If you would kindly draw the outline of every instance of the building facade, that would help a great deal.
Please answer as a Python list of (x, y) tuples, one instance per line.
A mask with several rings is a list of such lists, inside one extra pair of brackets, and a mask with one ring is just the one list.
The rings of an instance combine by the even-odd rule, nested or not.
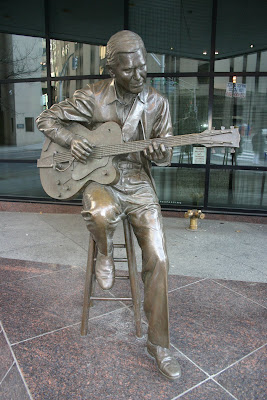
[[(199, 133), (208, 128), (238, 127), (241, 137), (240, 147), (233, 153), (231, 149), (217, 147), (209, 149), (196, 145), (186, 145), (175, 148), (171, 166), (167, 168), (153, 166), (153, 173), (162, 209), (179, 210), (196, 207), (209, 212), (267, 215), (267, 185), (266, 181), (267, 151), (267, 29), (265, 19), (267, 4), (260, 0), (251, 1), (209, 0), (147, 0), (81, 1), (76, 4), (69, 0), (40, 0), (21, 2), (14, 0), (1, 4), (0, 24), (0, 200), (32, 201), (41, 202), (51, 201), (41, 187), (36, 161), (40, 155), (44, 138), (35, 125), (35, 119), (43, 109), (72, 96), (75, 90), (95, 81), (109, 77), (105, 68), (106, 43), (110, 36), (119, 30), (128, 29), (135, 31), (143, 38), (148, 52), (148, 82), (166, 96), (169, 101), (175, 135)], [(77, 204), (82, 200), (78, 197), (67, 203)]]

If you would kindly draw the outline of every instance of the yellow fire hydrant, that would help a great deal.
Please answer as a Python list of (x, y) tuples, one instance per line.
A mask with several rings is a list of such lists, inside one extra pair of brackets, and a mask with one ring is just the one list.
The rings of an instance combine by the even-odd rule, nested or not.
[(189, 229), (192, 230), (196, 231), (198, 227), (197, 222), (198, 224), (198, 219), (203, 219), (205, 218), (205, 214), (200, 210), (189, 210), (184, 214), (185, 218), (190, 218), (190, 224)]

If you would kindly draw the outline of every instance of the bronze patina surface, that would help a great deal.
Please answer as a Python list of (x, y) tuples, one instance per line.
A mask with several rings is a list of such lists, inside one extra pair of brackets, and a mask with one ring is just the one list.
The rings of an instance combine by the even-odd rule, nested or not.
[[(89, 181), (83, 192), (83, 209), (82, 214), (88, 229), (93, 236), (99, 251), (96, 269), (97, 280), (102, 288), (109, 289), (114, 283), (114, 266), (112, 258), (113, 246), (113, 235), (117, 225), (121, 219), (127, 217), (132, 226), (142, 251), (142, 276), (145, 291), (144, 308), (148, 321), (148, 350), (157, 362), (160, 372), (170, 379), (177, 379), (180, 375), (180, 367), (169, 351), (169, 325), (167, 285), (168, 261), (160, 207), (150, 172), (151, 160), (160, 165), (169, 165), (171, 158), (171, 149), (161, 143), (151, 142), (144, 151), (125, 154), (115, 157), (113, 161), (119, 174), (115, 183), (105, 184)], [(86, 140), (68, 129), (68, 124), (77, 122), (93, 131), (105, 122), (116, 122), (121, 128), (122, 142), (132, 142), (138, 140), (173, 136), (168, 101), (153, 88), (146, 85), (146, 52), (142, 39), (135, 33), (128, 31), (121, 31), (111, 37), (107, 45), (107, 64), (111, 79), (103, 80), (75, 92), (72, 98), (52, 106), (49, 110), (45, 110), (37, 119), (38, 128), (50, 139), (58, 145), (70, 149), (72, 157), (85, 165), (95, 147), (90, 143), (90, 134)]]

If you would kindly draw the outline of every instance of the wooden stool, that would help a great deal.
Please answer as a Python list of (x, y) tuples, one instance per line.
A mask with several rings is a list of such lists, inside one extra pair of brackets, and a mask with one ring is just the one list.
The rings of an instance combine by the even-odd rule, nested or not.
[(123, 223), (125, 244), (114, 244), (114, 248), (126, 248), (127, 258), (114, 258), (114, 262), (128, 262), (128, 271), (129, 275), (125, 276), (115, 276), (115, 279), (130, 279), (130, 284), (132, 297), (93, 297), (95, 277), (95, 264), (97, 252), (97, 246), (91, 234), (89, 240), (88, 257), (85, 281), (83, 308), (81, 328), (81, 335), (86, 336), (88, 332), (89, 309), (93, 300), (108, 301), (133, 301), (134, 314), (136, 327), (136, 335), (138, 338), (142, 338), (141, 315), (141, 309), (140, 290), (138, 280), (136, 261), (132, 229), (127, 219), (123, 219)]

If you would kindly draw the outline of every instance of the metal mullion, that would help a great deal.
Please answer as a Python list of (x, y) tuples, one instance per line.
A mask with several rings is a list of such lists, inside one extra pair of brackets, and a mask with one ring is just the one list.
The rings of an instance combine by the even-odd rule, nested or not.
[(37, 163), (37, 159), (1, 159), (0, 157), (0, 163)]
[(267, 71), (265, 72), (234, 72), (215, 72), (209, 71), (211, 72), (180, 72), (158, 73), (147, 73), (147, 76), (152, 78), (161, 77), (168, 77), (172, 78), (179, 77), (229, 77), (237, 76), (244, 77), (253, 77), (257, 76), (262, 77), (266, 77), (267, 75)]
[(37, 78), (33, 78), (15, 79), (0, 79), (0, 84), (8, 84), (19, 83), (36, 82), (41, 82), (39, 81), (46, 82), (47, 80), (47, 78), (41, 77)]
[[(217, 18), (217, 0), (213, 0), (212, 17), (211, 37), (210, 52), (210, 72), (209, 87), (208, 110), (208, 129), (212, 129), (213, 106), (214, 94), (214, 81), (215, 59), (216, 38)], [(205, 209), (208, 204), (209, 189), (210, 175), (210, 159), (211, 149), (208, 147), (207, 152), (206, 168), (205, 175), (204, 200), (204, 204), (203, 205)]]
[(129, 0), (124, 0), (124, 30), (128, 30), (129, 28)]
[(53, 81), (62, 81), (77, 80), (94, 79), (106, 79), (111, 77), (108, 75), (83, 75), (73, 76), (69, 75), (67, 76), (51, 77), (50, 79), (51, 83)]
[(52, 105), (52, 97), (51, 76), (51, 67), (50, 60), (51, 56), (50, 51), (50, 0), (44, 0), (45, 20), (45, 29), (46, 49), (46, 55), (47, 85), (48, 106), (49, 107), (53, 106)]

